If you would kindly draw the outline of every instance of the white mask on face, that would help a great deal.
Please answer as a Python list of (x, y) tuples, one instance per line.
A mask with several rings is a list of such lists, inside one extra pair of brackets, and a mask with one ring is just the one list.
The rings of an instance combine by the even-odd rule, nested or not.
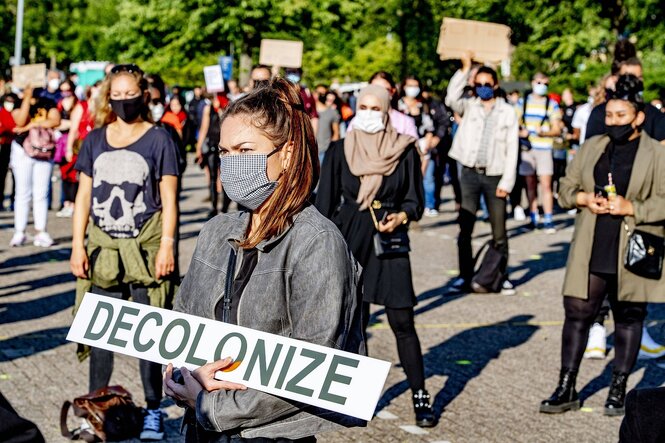
[(548, 85), (544, 84), (537, 83), (533, 85), (533, 92), (538, 95), (543, 96), (547, 95), (548, 89)]
[(5, 101), (3, 105), (4, 109), (9, 112), (11, 112), (13, 111), (15, 106), (14, 102), (6, 101)]
[(380, 111), (370, 110), (358, 110), (353, 121), (353, 125), (354, 129), (363, 131), (371, 134), (379, 132), (385, 129), (384, 117), (384, 113)]
[(52, 91), (56, 91), (58, 90), (60, 85), (60, 81), (57, 79), (52, 79), (48, 81), (48, 89)]
[(151, 103), (150, 102), (149, 106), (151, 113), (152, 118), (154, 122), (159, 122), (163, 116), (165, 111), (164, 105), (160, 103), (155, 104)]
[(404, 89), (405, 95), (408, 97), (414, 98), (418, 96), (421, 92), (419, 87), (417, 86), (405, 86)]

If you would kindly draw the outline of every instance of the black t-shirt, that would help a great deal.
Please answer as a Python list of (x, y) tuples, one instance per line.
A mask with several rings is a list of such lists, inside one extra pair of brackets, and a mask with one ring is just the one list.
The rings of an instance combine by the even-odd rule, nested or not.
[[(643, 130), (651, 137), (660, 142), (665, 139), (665, 113), (661, 113), (657, 108), (650, 104), (645, 105), (645, 120)], [(605, 134), (606, 132), (605, 118), (606, 104), (604, 103), (593, 108), (587, 124), (586, 135), (587, 140), (593, 136)]]
[[(30, 105), (29, 115), (29, 119), (32, 120), (36, 119), (41, 120), (46, 119), (49, 111), (53, 108), (57, 108), (57, 103), (54, 101), (46, 97), (39, 97), (34, 105)], [(15, 137), (15, 141), (22, 146), (25, 140), (28, 136), (28, 132), (23, 132), (25, 133), (20, 134)]]
[(562, 120), (566, 127), (569, 133), (573, 132), (572, 122), (575, 111), (577, 107), (577, 104), (573, 104), (572, 106), (568, 106), (564, 105), (561, 107), (562, 111)]
[[(594, 170), (594, 177), (595, 185), (602, 187), (609, 184), (607, 174), (611, 172), (617, 195), (625, 196), (627, 191), (640, 138), (638, 138), (623, 145), (614, 146), (610, 143), (596, 164)], [(613, 274), (617, 273), (618, 256), (621, 224), (624, 217), (607, 214), (597, 216), (596, 220), (592, 253), (590, 261), (590, 272)]]
[(137, 237), (142, 227), (161, 207), (159, 184), (163, 175), (179, 176), (177, 146), (164, 129), (156, 127), (149, 129), (140, 139), (124, 148), (115, 148), (109, 145), (106, 138), (106, 127), (91, 131), (83, 142), (75, 168), (93, 179), (91, 210), (91, 216), (95, 224), (114, 238), (132, 238)]

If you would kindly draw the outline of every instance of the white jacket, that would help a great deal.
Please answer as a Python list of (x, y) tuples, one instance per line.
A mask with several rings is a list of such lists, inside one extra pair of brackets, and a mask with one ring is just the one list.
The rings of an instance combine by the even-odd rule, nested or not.
[[(447, 90), (446, 105), (463, 117), (455, 135), (449, 156), (465, 166), (472, 167), (476, 166), (477, 155), (481, 140), (485, 116), (485, 111), (481, 100), (477, 97), (469, 98), (461, 98), (464, 88), (467, 83), (468, 73), (464, 73), (458, 70), (451, 79)], [(486, 172), (487, 176), (501, 176), (498, 188), (510, 192), (513, 188), (516, 179), (517, 163), (519, 152), (518, 133), (519, 129), (518, 120), (514, 108), (504, 100), (499, 98), (495, 100), (495, 116), (494, 133), (487, 154), (488, 163)]]

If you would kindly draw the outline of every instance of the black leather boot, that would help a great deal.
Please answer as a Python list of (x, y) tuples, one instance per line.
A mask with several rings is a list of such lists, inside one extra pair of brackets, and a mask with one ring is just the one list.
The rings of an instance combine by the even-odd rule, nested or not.
[(563, 368), (561, 371), (558, 385), (551, 397), (541, 402), (540, 409), (540, 413), (562, 413), (571, 410), (578, 410), (580, 407), (580, 402), (575, 388), (575, 384), (577, 375), (577, 370)]
[(609, 416), (622, 416), (625, 412), (624, 404), (625, 402), (628, 373), (613, 372), (612, 380), (610, 384), (609, 392), (604, 409), (604, 415)]
[(413, 396), (413, 402), (416, 419), (416, 425), (420, 427), (434, 427), (436, 424), (436, 419), (430, 404), (430, 395), (425, 389), (419, 389)]

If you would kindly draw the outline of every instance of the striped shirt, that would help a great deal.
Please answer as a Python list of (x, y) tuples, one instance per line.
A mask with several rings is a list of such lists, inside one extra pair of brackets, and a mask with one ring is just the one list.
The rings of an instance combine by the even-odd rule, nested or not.
[[(522, 119), (523, 101), (520, 102), (517, 108), (519, 116), (529, 133), (529, 139), (533, 149), (540, 150), (552, 150), (554, 141), (553, 137), (537, 137), (538, 131), (549, 132), (551, 129), (551, 122), (562, 119), (562, 114), (559, 106), (554, 100), (550, 99), (548, 109), (544, 109), (547, 101), (546, 97), (536, 98), (533, 94), (529, 94), (527, 98), (526, 112)], [(546, 114), (548, 118), (544, 120)]]
[(492, 142), (494, 126), (494, 117), (496, 106), (494, 106), (490, 109), (489, 113), (485, 112), (482, 134), (476, 160), (476, 167), (487, 167), (488, 163), (488, 152), (490, 143)]

